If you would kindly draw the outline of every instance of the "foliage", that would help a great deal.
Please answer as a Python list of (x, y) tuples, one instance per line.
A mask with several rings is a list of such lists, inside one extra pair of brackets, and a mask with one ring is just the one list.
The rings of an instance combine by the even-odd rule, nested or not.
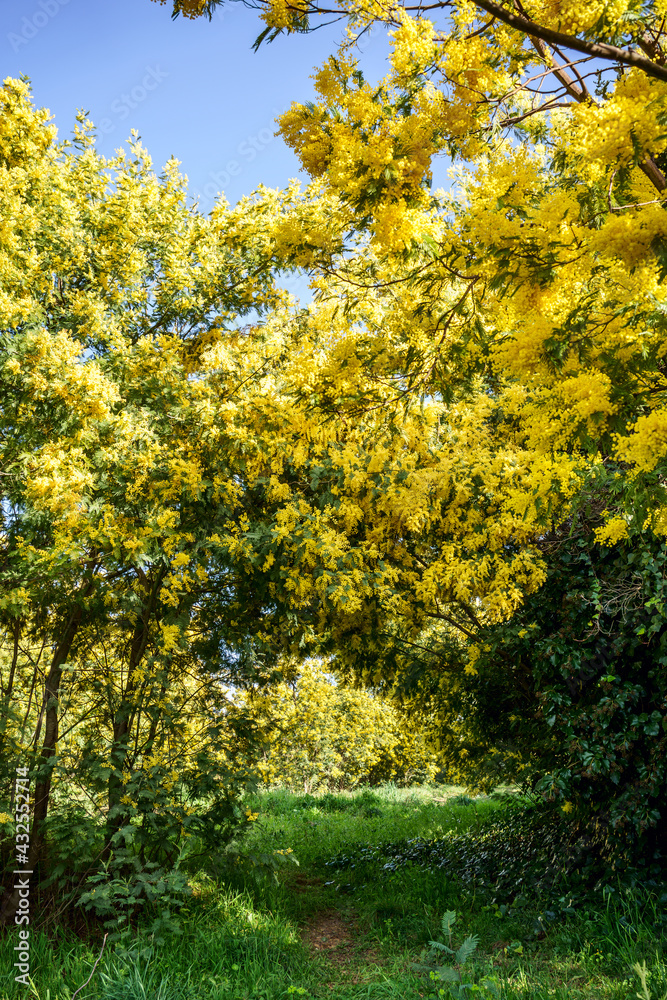
[(292, 683), (284, 682), (260, 693), (249, 691), (243, 701), (268, 742), (262, 765), (264, 781), (296, 788), (301, 786), (307, 793), (319, 788), (341, 789), (393, 780), (404, 784), (432, 779), (436, 769), (435, 753), (429, 748), (426, 734), (391, 705), (363, 690), (354, 690), (326, 674), (326, 665), (307, 660), (300, 665), (298, 675)]
[[(649, 972), (645, 960), (640, 966), (639, 962), (634, 963), (632, 967), (634, 971), (639, 979), (642, 992), (635, 995), (640, 999), (638, 1000), (651, 1000), (651, 995), (647, 983)], [(666, 1000), (667, 996), (667, 992), (663, 997), (662, 1000)]]
[[(225, 697), (222, 681), (260, 681), (263, 669), (252, 649), (266, 607), (262, 591), (246, 597), (237, 558), (241, 535), (261, 513), (251, 487), (259, 471), (248, 431), (281, 345), (269, 342), (261, 327), (261, 312), (280, 301), (260, 228), (249, 222), (259, 209), (249, 202), (233, 210), (221, 203), (207, 219), (186, 205), (185, 183), (172, 160), (158, 177), (137, 139), (109, 160), (96, 153), (93, 126), (80, 115), (71, 142), (58, 143), (47, 112), (34, 108), (26, 82), (8, 79), (0, 91), (3, 224), (0, 246), (0, 383), (4, 404), (0, 429), (2, 501), (0, 516), (1, 801), (3, 815), (13, 812), (15, 768), (28, 767), (34, 807), (30, 846), (22, 861), (40, 877), (75, 892), (103, 865), (124, 859), (115, 878), (173, 865), (184, 842), (194, 834), (218, 849), (250, 824), (239, 799), (252, 782), (253, 724)], [(9, 837), (1, 845), (3, 867), (11, 872), (17, 863)], [(4, 900), (3, 919), (12, 919), (15, 892)], [(240, 241), (235, 228), (247, 226), (246, 239)]]
[[(210, 18), (216, 5), (215, 0), (173, 0), (172, 13), (173, 18), (180, 16), (190, 19), (195, 19), (200, 16), (207, 16)], [(164, 4), (167, 0), (157, 0), (158, 3)]]
[[(496, 689), (505, 701), (533, 699), (544, 710), (509, 741), (500, 736), (495, 758), (516, 773), (551, 775), (541, 785), (599, 838), (609, 822), (608, 850), (619, 857), (643, 852), (647, 834), (664, 840), (665, 791), (658, 744), (646, 767), (640, 758), (664, 716), (660, 656), (651, 667), (620, 613), (607, 615), (605, 645), (630, 661), (596, 676), (620, 678), (589, 701), (591, 684), (561, 674), (593, 669), (593, 639), (582, 648), (575, 633), (548, 639), (538, 664), (513, 665), (512, 630), (527, 623), (520, 604), (532, 594), (547, 616), (562, 536), (594, 496), (595, 510), (586, 544), (596, 562), (605, 548), (619, 569), (626, 552), (650, 549), (667, 527), (664, 486), (667, 445), (664, 369), (666, 138), (665, 6), (662, 0), (602, 0), (584, 5), (447, 0), (429, 6), (262, 0), (263, 37), (309, 30), (334, 13), (346, 19), (348, 30), (341, 47), (315, 74), (316, 101), (292, 106), (281, 118), (281, 133), (313, 180), (303, 196), (291, 191), (270, 233), (277, 260), (309, 269), (317, 302), (284, 322), (300, 328), (300, 349), (285, 374), (293, 399), (321, 417), (322, 428), (300, 455), (300, 510), (283, 536), (268, 528), (258, 549), (289, 575), (298, 564), (304, 574), (292, 589), (322, 647), (336, 653), (338, 669), (394, 696), (437, 705), (453, 755), (461, 703), (473, 709)], [(379, 23), (389, 31), (391, 50), (385, 79), (368, 81), (355, 51), (356, 40)], [(433, 160), (445, 154), (453, 163), (450, 191), (431, 191)], [(662, 629), (658, 603), (653, 607), (650, 659)], [(499, 655), (495, 662), (480, 654), (485, 643)], [(478, 758), (487, 741), (478, 737), (472, 748)], [(568, 757), (556, 745), (563, 726)], [(505, 716), (498, 712), (492, 727), (500, 734)]]
[[(6, 167), (2, 266), (3, 392), (11, 402), (3, 418), (3, 600), (9, 752), (29, 754), (36, 783), (36, 853), (64, 766), (91, 760), (84, 793), (105, 820), (104, 851), (113, 851), (131, 821), (145, 831), (148, 850), (160, 851), (165, 828), (172, 855), (203, 776), (235, 769), (233, 730), (252, 736), (250, 723), (223, 702), (219, 678), (249, 689), (268, 680), (278, 654), (333, 653), (339, 674), (440, 716), (453, 757), (463, 757), (467, 705), (474, 709), (472, 752), (483, 758), (489, 745), (480, 718), (493, 718), (496, 756), (519, 775), (541, 777), (540, 788), (619, 859), (635, 856), (664, 837), (665, 779), (660, 741), (664, 717), (661, 598), (648, 589), (662, 573), (654, 546), (667, 527), (664, 481), (667, 442), (664, 370), (666, 86), (663, 0), (510, 6), (490, 0), (441, 0), (424, 17), (422, 8), (261, 0), (266, 37), (310, 28), (318, 14), (346, 16), (350, 30), (340, 49), (316, 74), (317, 102), (293, 106), (281, 119), (282, 134), (314, 181), (307, 191), (262, 192), (233, 211), (221, 202), (207, 220), (187, 208), (174, 163), (157, 179), (136, 142), (130, 156), (102, 162), (82, 121), (75, 155), (57, 146), (44, 114), (33, 110), (20, 83), (5, 84), (1, 156)], [(354, 55), (354, 42), (378, 21), (390, 28), (392, 52), (384, 81), (366, 81)], [(309, 268), (317, 301), (299, 311), (272, 287), (274, 267)], [(581, 552), (559, 584), (560, 544), (594, 495), (595, 511)], [(531, 704), (527, 725), (514, 724), (514, 746), (502, 746), (503, 711), (494, 711), (493, 691)], [(614, 576), (636, 591), (623, 567), (630, 551), (643, 575), (632, 616), (613, 599)], [(431, 192), (432, 159), (444, 153), (455, 162), (452, 191)], [(218, 816), (244, 817), (220, 780), (213, 792)], [(201, 762), (181, 785), (175, 772), (194, 744)], [(210, 15), (214, 3), (175, 3), (175, 13)], [(552, 589), (575, 598), (550, 622)], [(239, 325), (251, 312), (271, 313), (263, 324)], [(612, 599), (598, 612), (600, 579)]]
[[(500, 997), (497, 980), (486, 977), (478, 983), (464, 983), (461, 968), (465, 966), (477, 948), (479, 941), (478, 935), (468, 935), (456, 950), (452, 946), (452, 930), (457, 917), (457, 912), (448, 910), (442, 916), (442, 938), (447, 939), (448, 945), (442, 940), (433, 940), (428, 943), (428, 948), (424, 950), (418, 962), (412, 965), (417, 971), (428, 972), (431, 979), (436, 982), (449, 984), (448, 993), (456, 1000), (461, 1000), (468, 995), (479, 994), (485, 996)], [(440, 964), (445, 956), (453, 956), (448, 960), (454, 962), (458, 969), (451, 965)], [(445, 996), (445, 990), (441, 988), (436, 990), (439, 996)]]
[(176, 864), (166, 871), (154, 862), (140, 863), (136, 855), (127, 851), (117, 851), (103, 871), (89, 877), (84, 890), (76, 901), (85, 911), (100, 919), (104, 927), (110, 930), (112, 940), (126, 938), (132, 918), (143, 908), (150, 912), (158, 912), (149, 926), (150, 932), (157, 943), (164, 944), (164, 935), (181, 929), (174, 911), (181, 909), (183, 902), (191, 892), (185, 876)]
[[(544, 900), (533, 902), (531, 885), (525, 887), (525, 905), (500, 889), (496, 908), (439, 869), (405, 867), (406, 879), (384, 873), (381, 853), (363, 894), (338, 894), (324, 884), (326, 851), (352, 854), (362, 843), (378, 843), (378, 817), (365, 815), (369, 793), (384, 813), (383, 823), (397, 839), (431, 838), (439, 826), (462, 833), (469, 819), (467, 856), (483, 867), (490, 855), (488, 842), (478, 836), (498, 812), (498, 802), (476, 800), (478, 827), (473, 806), (461, 805), (459, 789), (399, 789), (389, 785), (371, 792), (330, 794), (326, 801), (342, 806), (326, 813), (325, 843), (315, 835), (301, 850), (297, 884), (289, 878), (244, 893), (201, 872), (191, 879), (194, 891), (186, 904), (181, 934), (165, 946), (156, 946), (146, 932), (124, 945), (107, 945), (85, 995), (92, 1000), (124, 1000), (156, 995), (168, 1000), (197, 996), (205, 1000), (232, 1000), (243, 995), (278, 1000), (290, 995), (320, 997), (332, 994), (344, 1000), (415, 1000), (426, 991), (423, 977), (406, 969), (406, 956), (416, 959), (428, 941), (440, 938), (443, 913), (457, 909), (454, 949), (464, 936), (479, 935), (479, 945), (467, 962), (465, 981), (477, 984), (493, 971), (507, 1000), (536, 1000), (551, 995), (587, 1000), (593, 996), (624, 1000), (642, 990), (632, 965), (646, 966), (646, 987), (653, 1000), (661, 998), (667, 987), (664, 947), (665, 902), (656, 886), (577, 896), (574, 911), (545, 920), (540, 936), (532, 932), (533, 921), (544, 908)], [(31, 936), (31, 968), (37, 994), (45, 1000), (68, 1000), (87, 979), (100, 953), (101, 940), (83, 940), (64, 928), (55, 936), (35, 930)], [(258, 851), (269, 851), (276, 845), (275, 832), (282, 828), (282, 845), (299, 840), (307, 809), (293, 806), (307, 797), (274, 790), (260, 794), (255, 803), (266, 823), (253, 826), (252, 837)], [(304, 925), (336, 912), (346, 919), (356, 946), (345, 955), (329, 940), (317, 951), (307, 949), (299, 934)], [(12, 934), (0, 939), (0, 994), (10, 1000), (23, 994), (12, 978)], [(509, 823), (504, 829), (508, 853), (522, 854), (522, 836), (513, 845)]]
[[(338, 871), (351, 880), (348, 891), (355, 892), (366, 887), (380, 868), (387, 878), (423, 872), (448, 877), (491, 907), (493, 900), (512, 900), (518, 906), (529, 896), (549, 917), (543, 917), (542, 922), (564, 914), (595, 885), (605, 880), (605, 868), (583, 840), (570, 841), (564, 817), (546, 816), (538, 810), (517, 809), (516, 804), (505, 805), (501, 810), (496, 803), (482, 813), (478, 803), (467, 806), (467, 822), (458, 821), (458, 826), (430, 839), (423, 835), (409, 839), (381, 840), (329, 858), (326, 863), (327, 869), (337, 877)], [(538, 934), (541, 926), (539, 920), (536, 929)]]
[(647, 531), (632, 544), (627, 541), (610, 548), (596, 544), (592, 526), (583, 524), (559, 536), (544, 538), (549, 547), (549, 571), (541, 592), (528, 598), (509, 623), (486, 628), (478, 637), (477, 673), (458, 702), (465, 721), (449, 734), (446, 758), (476, 787), (491, 787), (501, 777), (521, 780), (556, 806), (607, 855), (627, 860), (661, 858), (659, 833), (667, 790), (667, 773), (664, 765), (667, 724), (667, 692), (665, 688), (664, 543)]
[[(330, 885), (337, 885), (336, 864), (343, 872), (353, 867), (363, 881), (364, 872), (363, 854), (366, 849), (373, 854), (372, 844), (404, 842), (409, 839), (454, 833), (478, 825), (481, 818), (497, 811), (497, 801), (482, 801), (472, 810), (452, 800), (452, 786), (437, 786), (438, 801), (434, 801), (434, 788), (427, 786), (404, 788), (389, 783), (372, 789), (360, 788), (340, 793), (296, 794), (280, 787), (266, 791), (249, 799), (260, 818), (248, 835), (244, 849), (258, 850), (260, 844), (270, 844), (280, 848), (290, 846), (302, 867), (322, 862), (321, 874)], [(323, 864), (334, 859), (340, 843), (347, 845), (345, 854), (332, 864)], [(358, 856), (350, 845), (361, 844)]]

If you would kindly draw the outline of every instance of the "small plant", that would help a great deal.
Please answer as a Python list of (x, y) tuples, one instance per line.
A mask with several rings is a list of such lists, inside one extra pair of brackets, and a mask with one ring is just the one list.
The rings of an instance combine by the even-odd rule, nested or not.
[(240, 866), (253, 873), (255, 877), (268, 876), (276, 886), (280, 884), (278, 876), (280, 871), (291, 865), (299, 868), (299, 863), (293, 852), (292, 848), (274, 849), (270, 851), (250, 851), (230, 850), (226, 852), (225, 858), (229, 864)]
[(133, 920), (143, 911), (153, 917), (150, 930), (158, 943), (162, 943), (164, 934), (180, 933), (180, 924), (176, 914), (192, 893), (185, 873), (180, 869), (178, 860), (169, 870), (149, 861), (141, 864), (139, 858), (126, 851), (118, 851), (114, 858), (104, 864), (101, 871), (89, 877), (84, 891), (78, 899), (78, 905), (101, 920), (112, 942), (128, 938)]
[(182, 993), (169, 974), (146, 959), (143, 963), (137, 956), (127, 956), (119, 961), (116, 955), (107, 968), (100, 973), (103, 1000), (145, 1000), (150, 997), (154, 1000), (181, 1000)]
[[(641, 965), (637, 962), (633, 964), (632, 968), (640, 980), (642, 993), (636, 993), (637, 1000), (654, 1000), (648, 988), (647, 981), (649, 973), (645, 960)], [(667, 1000), (667, 992), (659, 999), (662, 1000)]]
[[(463, 1000), (470, 995), (475, 994), (485, 997), (499, 998), (500, 994), (496, 980), (487, 976), (478, 983), (464, 982), (461, 970), (473, 955), (479, 942), (478, 935), (468, 935), (456, 950), (452, 946), (452, 929), (457, 917), (456, 911), (446, 911), (442, 919), (442, 936), (448, 940), (447, 944), (442, 941), (431, 941), (420, 957), (420, 961), (412, 964), (413, 969), (422, 972), (428, 972), (433, 983), (447, 983), (450, 997), (454, 1000)], [(452, 956), (453, 964), (442, 964), (444, 956)], [(437, 992), (442, 998), (447, 995), (444, 988), (438, 987)]]

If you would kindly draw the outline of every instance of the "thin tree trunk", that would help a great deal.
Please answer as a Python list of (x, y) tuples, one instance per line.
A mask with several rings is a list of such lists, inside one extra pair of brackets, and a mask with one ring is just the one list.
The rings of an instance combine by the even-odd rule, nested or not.
[[(13, 631), (13, 651), (7, 688), (3, 690), (3, 706), (0, 715), (0, 756), (4, 756), (6, 752), (6, 733), (9, 722), (9, 712), (13, 691), (14, 681), (18, 659), (21, 624), (17, 618)], [(7, 789), (10, 802), (10, 810), (13, 812), (14, 784), (11, 778)]]
[[(50, 796), (52, 771), (55, 759), (58, 736), (59, 689), (64, 665), (68, 658), (83, 615), (83, 606), (79, 603), (70, 616), (64, 633), (53, 655), (45, 682), (42, 712), (44, 717), (44, 738), (39, 761), (39, 777), (35, 786), (33, 802), (32, 823), (27, 869), (32, 874), (36, 872), (42, 857), (44, 841), (43, 825), (47, 815)], [(18, 908), (19, 898), (19, 890), (17, 886), (6, 896), (0, 909), (0, 927), (12, 921)], [(90, 590), (89, 585), (81, 596)]]
[(135, 629), (132, 639), (128, 664), (127, 685), (113, 723), (113, 739), (110, 755), (111, 772), (108, 782), (108, 809), (105, 842), (102, 858), (106, 860), (111, 856), (114, 838), (122, 826), (121, 799), (125, 792), (125, 782), (123, 778), (123, 769), (127, 762), (129, 750), (129, 736), (136, 709), (132, 699), (136, 689), (135, 672), (144, 656), (150, 637), (150, 623), (164, 573), (160, 573), (154, 582), (140, 620)]
[(55, 651), (51, 661), (49, 672), (45, 680), (43, 709), (44, 715), (44, 736), (39, 761), (39, 777), (35, 786), (33, 820), (33, 829), (31, 839), (31, 846), (36, 845), (40, 847), (43, 839), (41, 827), (47, 815), (50, 796), (51, 778), (58, 738), (59, 691), (64, 665), (69, 657), (75, 636), (81, 622), (83, 610), (80, 604), (71, 615), (65, 633)]

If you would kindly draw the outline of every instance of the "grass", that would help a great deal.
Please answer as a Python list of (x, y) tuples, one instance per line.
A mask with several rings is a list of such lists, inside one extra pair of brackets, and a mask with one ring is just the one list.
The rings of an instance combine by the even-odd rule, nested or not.
[[(390, 785), (373, 791), (306, 797), (277, 789), (248, 802), (260, 818), (243, 848), (250, 860), (236, 864), (224, 882), (215, 858), (191, 876), (193, 894), (182, 916), (182, 933), (161, 943), (140, 932), (130, 943), (106, 948), (88, 985), (77, 994), (77, 1000), (315, 1000), (328, 997), (344, 1000), (408, 1000), (412, 998), (498, 995), (504, 1000), (635, 1000), (662, 1000), (667, 992), (664, 946), (667, 895), (657, 883), (636, 884), (598, 870), (583, 848), (563, 860), (558, 828), (537, 827), (530, 817), (508, 807), (507, 793), (471, 800), (453, 787), (398, 789)], [(34, 932), (31, 936), (32, 995), (44, 1000), (71, 1000), (99, 957), (99, 944), (60, 934), (57, 938)], [(479, 939), (463, 969), (464, 989), (414, 969), (433, 939), (456, 948), (471, 935)], [(27, 995), (23, 987), (15, 988), (12, 971), (14, 934), (0, 940), (0, 998), (10, 1000)], [(291, 848), (300, 866), (284, 864), (275, 882), (259, 861)], [(456, 912), (451, 939), (441, 932), (445, 912)], [(441, 964), (452, 964), (446, 953)]]

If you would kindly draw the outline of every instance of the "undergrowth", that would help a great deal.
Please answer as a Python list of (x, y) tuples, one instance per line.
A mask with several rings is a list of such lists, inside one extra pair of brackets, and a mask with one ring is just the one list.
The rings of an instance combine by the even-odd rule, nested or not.
[[(92, 925), (86, 940), (64, 932), (31, 932), (32, 996), (44, 1000), (69, 1000), (94, 972), (75, 1000), (286, 1000), (290, 998), (360, 1000), (497, 996), (505, 1000), (629, 1000), (661, 1000), (667, 992), (664, 940), (667, 921), (667, 892), (656, 871), (609, 873), (584, 842), (566, 843), (557, 817), (548, 821), (506, 791), (473, 799), (454, 788), (385, 788), (319, 796), (272, 791), (247, 801), (259, 817), (241, 852), (200, 856), (195, 842), (187, 866), (192, 893), (180, 915), (181, 931), (162, 942), (146, 926), (101, 950), (101, 933)], [(13, 983), (15, 934), (10, 931), (0, 942), (0, 999), (12, 1000), (27, 994)], [(339, 945), (313, 950), (302, 931), (323, 919), (339, 919), (347, 937)], [(300, 864), (268, 865), (262, 859), (292, 857)]]

